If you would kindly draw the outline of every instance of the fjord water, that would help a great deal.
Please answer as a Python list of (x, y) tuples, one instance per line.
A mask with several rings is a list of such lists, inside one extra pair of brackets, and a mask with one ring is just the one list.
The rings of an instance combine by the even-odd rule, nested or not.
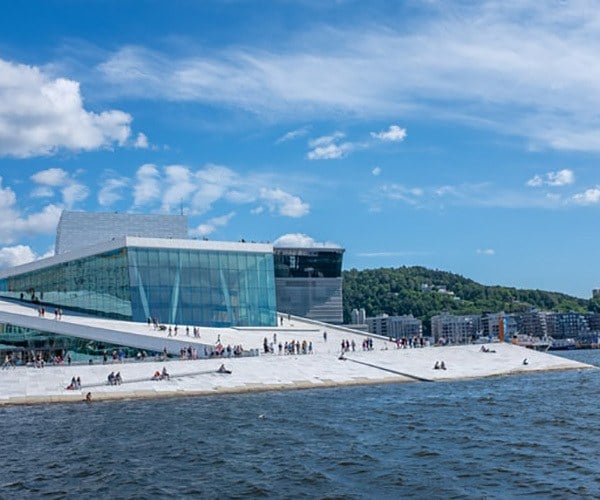
[[(1, 408), (0, 496), (107, 497), (203, 496), (208, 497), (328, 497), (349, 498), (458, 497), (497, 498), (510, 496), (565, 497), (600, 497), (600, 370), (558, 372), (432, 384), (412, 383), (191, 398)], [(600, 351), (576, 351), (565, 356), (600, 366)]]

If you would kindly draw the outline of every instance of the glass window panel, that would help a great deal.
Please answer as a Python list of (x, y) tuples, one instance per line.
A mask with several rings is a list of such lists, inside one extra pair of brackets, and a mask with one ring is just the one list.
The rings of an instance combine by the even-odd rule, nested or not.
[(158, 251), (153, 249), (148, 251), (148, 256), (147, 254), (148, 260), (148, 266), (152, 268), (156, 268), (159, 266)]

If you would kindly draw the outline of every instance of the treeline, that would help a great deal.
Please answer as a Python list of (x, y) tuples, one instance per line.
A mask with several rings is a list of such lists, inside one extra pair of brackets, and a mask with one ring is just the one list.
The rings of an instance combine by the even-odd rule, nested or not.
[[(430, 329), (429, 321), (431, 317), (442, 312), (448, 312), (452, 314), (478, 314), (503, 311), (507, 313), (523, 312), (532, 307), (544, 310), (563, 312), (574, 311), (583, 313), (589, 311), (600, 312), (600, 298), (589, 300), (573, 297), (562, 293), (497, 286), (485, 286), (457, 274), (414, 266), (416, 267), (384, 268), (360, 270), (353, 269), (343, 272), (344, 322), (350, 322), (351, 312), (354, 308), (364, 308), (368, 317), (381, 314), (396, 315), (412, 314), (423, 321), (423, 326), (426, 331)], [(445, 289), (447, 293), (438, 291)]]

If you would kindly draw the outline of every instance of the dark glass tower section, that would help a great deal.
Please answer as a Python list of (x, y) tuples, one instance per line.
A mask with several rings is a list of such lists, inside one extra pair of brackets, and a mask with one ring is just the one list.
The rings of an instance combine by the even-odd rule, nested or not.
[(290, 248), (274, 247), (276, 291), (277, 295), (277, 310), (283, 312), (325, 322), (339, 324), (343, 322), (342, 273), (342, 261), (344, 249), (338, 248)]

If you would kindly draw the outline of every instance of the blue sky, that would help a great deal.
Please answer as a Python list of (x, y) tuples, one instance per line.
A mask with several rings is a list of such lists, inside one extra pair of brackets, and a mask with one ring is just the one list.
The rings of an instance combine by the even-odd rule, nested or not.
[(51, 254), (57, 220), (62, 209), (148, 213), (179, 213), (182, 207), (189, 216), (191, 237), (227, 240), (283, 241), (307, 245), (336, 244), (346, 248), (345, 269), (418, 265), (459, 273), (482, 283), (555, 290), (587, 298), (600, 283), (597, 262), (599, 206), (600, 98), (600, 11), (596, 2), (464, 1), (361, 2), (357, 1), (184, 1), (42, 0), (13, 3), (0, 18), (0, 267), (22, 263)]

